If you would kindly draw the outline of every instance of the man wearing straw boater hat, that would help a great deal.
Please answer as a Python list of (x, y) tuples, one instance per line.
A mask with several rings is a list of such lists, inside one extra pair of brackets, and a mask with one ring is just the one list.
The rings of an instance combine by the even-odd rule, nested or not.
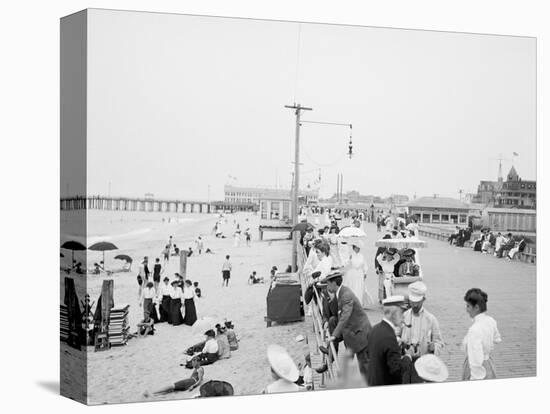
[(268, 394), (288, 392), (295, 392), (300, 390), (299, 386), (295, 383), (299, 377), (299, 371), (291, 357), (284, 348), (278, 345), (273, 344), (268, 346), (267, 353), (268, 360), (271, 368), (271, 372), (274, 382), (267, 386), (263, 392), (264, 394)]
[(411, 383), (416, 383), (443, 382), (447, 380), (448, 376), (448, 370), (444, 362), (438, 357), (432, 354), (426, 354), (418, 359), (414, 364), (414, 370), (412, 370), (413, 374), (411, 377)]
[(383, 300), (384, 316), (381, 322), (373, 327), (368, 337), (367, 347), (369, 362), (367, 374), (368, 382), (368, 386), (389, 385), (399, 384), (403, 383), (403, 377), (410, 372), (412, 364), (412, 357), (409, 352), (403, 356), (397, 340), (397, 333), (400, 329), (403, 322), (403, 309), (405, 305), (404, 297), (400, 295), (394, 295)]
[(427, 287), (423, 282), (419, 281), (409, 284), (408, 291), (408, 297), (411, 308), (404, 312), (404, 325), (401, 336), (403, 348), (412, 348), (412, 355), (414, 359), (427, 354), (433, 354), (438, 355), (444, 347), (444, 343), (436, 317), (427, 311), (423, 305), (426, 298)]
[(360, 372), (367, 381), (367, 366), (368, 362), (367, 353), (367, 338), (371, 328), (370, 322), (359, 300), (354, 294), (351, 289), (343, 285), (343, 277), (341, 271), (334, 271), (326, 277), (327, 289), (330, 293), (334, 294), (338, 305), (338, 322), (329, 340), (334, 341), (342, 337), (346, 348), (350, 350), (356, 355)]

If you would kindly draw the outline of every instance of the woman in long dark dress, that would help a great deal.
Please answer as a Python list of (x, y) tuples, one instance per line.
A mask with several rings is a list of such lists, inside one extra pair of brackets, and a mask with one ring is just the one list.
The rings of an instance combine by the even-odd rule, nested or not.
[(154, 301), (156, 297), (156, 292), (154, 288), (154, 284), (151, 282), (147, 282), (146, 286), (143, 290), (142, 295), (143, 301), (144, 319), (148, 319), (149, 316), (156, 324), (159, 320), (155, 306)]
[(179, 286), (178, 288), (178, 282), (174, 280), (171, 284), (173, 288), (170, 294), (171, 299), (170, 304), (170, 309), (169, 322), (173, 325), (181, 325), (183, 322), (183, 318), (181, 313), (183, 292)]
[(169, 283), (169, 278), (165, 277), (160, 287), (159, 296), (161, 300), (159, 308), (160, 314), (160, 322), (170, 322), (170, 307), (171, 299), (170, 295), (172, 288)]
[(197, 316), (196, 309), (194, 301), (195, 294), (191, 280), (186, 280), (183, 294), (184, 300), (185, 315), (183, 323), (190, 326), (194, 324), (197, 320)]

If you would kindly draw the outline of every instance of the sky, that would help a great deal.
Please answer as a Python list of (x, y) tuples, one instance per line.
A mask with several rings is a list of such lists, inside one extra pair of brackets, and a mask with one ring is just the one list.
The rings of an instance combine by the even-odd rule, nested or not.
[(88, 194), (139, 196), (152, 192), (156, 197), (196, 200), (223, 200), (223, 184), (290, 188), (294, 157), (295, 120), (293, 111), (283, 107), (295, 103), (314, 108), (303, 115), (304, 120), (353, 124), (353, 158), (348, 158), (349, 127), (303, 123), (301, 130), (301, 186), (312, 184), (321, 175), (320, 196), (327, 197), (335, 192), (338, 172), (344, 174), (344, 190), (383, 196), (395, 194), (459, 197), (459, 190), (474, 193), (480, 180), (496, 180), (500, 156), (505, 175), (513, 163), (522, 179), (536, 179), (536, 44), (534, 38), (466, 34), (303, 23), (203, 17), (155, 13), (90, 10), (88, 24), (88, 65), (87, 116)]

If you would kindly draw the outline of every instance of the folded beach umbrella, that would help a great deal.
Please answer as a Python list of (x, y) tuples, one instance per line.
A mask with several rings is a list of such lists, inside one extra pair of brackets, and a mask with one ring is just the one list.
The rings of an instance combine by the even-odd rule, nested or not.
[(114, 243), (103, 241), (105, 242), (98, 242), (89, 247), (89, 250), (95, 251), (99, 251), (103, 252), (103, 266), (105, 266), (105, 251), (117, 250), (119, 248), (113, 244)]
[(61, 248), (69, 250), (73, 251), (72, 252), (72, 260), (71, 265), (74, 261), (74, 251), (81, 251), (86, 250), (86, 247), (81, 243), (77, 241), (71, 240), (67, 241), (61, 245)]

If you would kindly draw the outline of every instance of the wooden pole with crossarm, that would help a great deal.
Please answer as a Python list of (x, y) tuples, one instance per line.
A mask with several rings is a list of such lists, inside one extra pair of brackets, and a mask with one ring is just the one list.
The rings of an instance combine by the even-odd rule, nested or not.
[[(300, 131), (300, 123), (301, 111), (311, 111), (313, 108), (304, 107), (299, 104), (292, 105), (285, 105), (286, 108), (295, 110), (296, 121), (295, 140), (294, 182), (292, 198), (292, 223), (294, 227), (298, 223), (299, 205), (299, 177), (300, 155), (299, 149), (300, 149), (299, 143)], [(297, 271), (297, 263), (298, 259), (297, 250), (298, 238), (296, 232), (293, 232), (292, 236), (293, 240), (292, 257), (292, 265), (293, 271)]]

